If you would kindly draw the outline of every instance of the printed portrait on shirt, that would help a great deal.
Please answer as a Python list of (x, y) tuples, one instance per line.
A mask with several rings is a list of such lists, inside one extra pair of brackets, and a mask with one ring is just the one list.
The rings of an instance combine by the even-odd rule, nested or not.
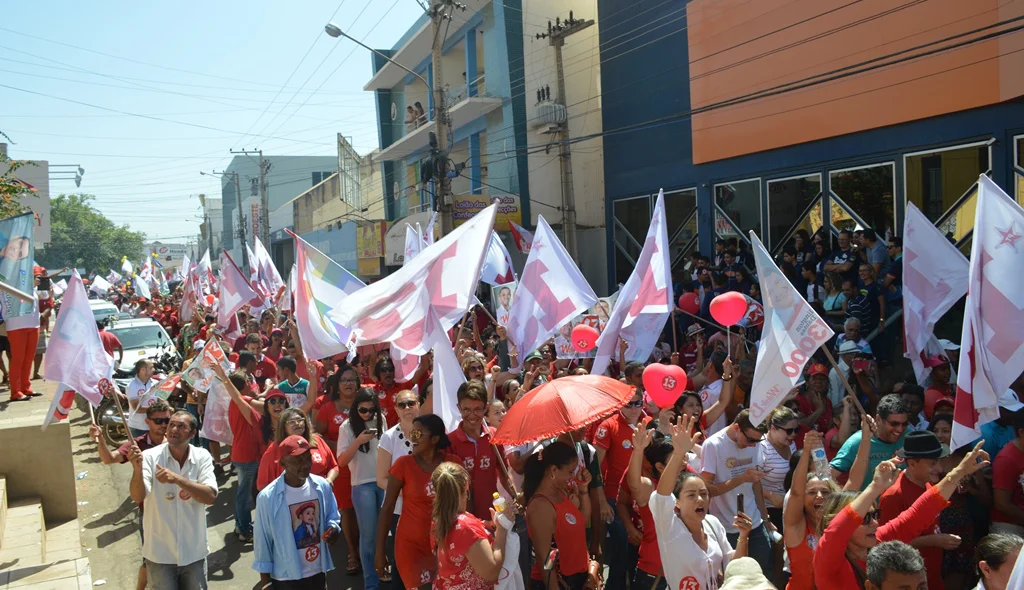
[(319, 515), (320, 508), (318, 499), (289, 505), (289, 511), (291, 515), (295, 541), (297, 549), (304, 549), (318, 544), (320, 540), (319, 527), (320, 520)]

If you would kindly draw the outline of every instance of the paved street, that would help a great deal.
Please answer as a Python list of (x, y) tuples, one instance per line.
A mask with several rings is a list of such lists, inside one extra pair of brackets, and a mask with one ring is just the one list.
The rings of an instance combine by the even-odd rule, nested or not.
[[(102, 466), (95, 449), (95, 445), (88, 437), (89, 417), (76, 410), (72, 410), (72, 445), (76, 475), (88, 470), (88, 475), (77, 483), (82, 542), (91, 565), (93, 581), (106, 580), (106, 587), (129, 590), (135, 587), (141, 556), (141, 546), (136, 523), (136, 509), (129, 497), (131, 469), (128, 465)], [(257, 586), (260, 577), (252, 568), (252, 545), (239, 545), (233, 534), (233, 510), (236, 481), (232, 473), (219, 478), (220, 488), (218, 500), (208, 513), (210, 554), (208, 563), (210, 588), (252, 588)], [(342, 566), (327, 577), (331, 589), (358, 590), (362, 588), (362, 578), (346, 576), (343, 569), (347, 559), (345, 543), (341, 539), (332, 549), (334, 564)]]

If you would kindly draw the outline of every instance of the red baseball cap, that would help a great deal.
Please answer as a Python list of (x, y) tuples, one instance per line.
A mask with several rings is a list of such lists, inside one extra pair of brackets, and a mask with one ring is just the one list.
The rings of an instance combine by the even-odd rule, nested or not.
[(287, 396), (279, 389), (275, 387), (268, 391), (264, 398), (264, 401), (271, 399), (271, 398), (278, 397), (287, 399)]
[(945, 356), (940, 354), (938, 355), (930, 356), (925, 358), (923, 362), (924, 366), (928, 368), (932, 368), (936, 367), (950, 364), (949, 359)]
[(310, 444), (306, 439), (298, 435), (290, 435), (279, 444), (278, 451), (278, 459), (288, 456), (297, 456), (310, 451)]
[(809, 368), (808, 376), (811, 377), (818, 375), (823, 375), (827, 376), (829, 372), (827, 368), (824, 364), (818, 363), (812, 363)]
[(951, 409), (955, 407), (955, 399), (951, 396), (943, 396), (934, 399), (930, 404), (926, 402), (924, 410), (926, 417), (930, 420), (936, 412), (936, 407), (941, 404), (945, 404), (949, 405)]

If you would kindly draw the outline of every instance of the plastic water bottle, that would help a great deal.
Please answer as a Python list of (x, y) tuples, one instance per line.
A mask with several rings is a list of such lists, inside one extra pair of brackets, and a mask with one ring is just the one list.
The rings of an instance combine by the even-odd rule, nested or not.
[(494, 492), (492, 504), (496, 514), (500, 514), (505, 512), (507, 508), (507, 502), (498, 492)]
[(823, 446), (816, 446), (811, 449), (811, 457), (813, 461), (815, 472), (819, 479), (825, 480), (831, 478), (831, 470), (829, 462), (826, 455), (826, 452)]

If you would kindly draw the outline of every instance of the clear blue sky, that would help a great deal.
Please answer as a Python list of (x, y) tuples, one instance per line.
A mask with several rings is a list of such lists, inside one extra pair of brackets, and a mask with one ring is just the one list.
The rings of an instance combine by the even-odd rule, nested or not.
[(117, 223), (123, 223), (153, 239), (178, 242), (197, 235), (201, 214), (198, 194), (220, 195), (220, 181), (198, 173), (223, 168), (230, 160), (229, 149), (260, 148), (273, 155), (334, 155), (337, 132), (353, 138), (356, 149), (364, 154), (378, 145), (372, 93), (361, 90), (371, 73), (369, 53), (350, 41), (328, 37), (322, 29), (331, 16), (345, 30), (373, 47), (391, 47), (422, 12), (416, 0), (304, 0), (288, 2), (258, 0), (249, 2), (139, 3), (24, 2), (6, 11), (0, 25), (0, 84), (22, 90), (0, 87), (0, 128), (11, 137), (10, 154), (17, 159), (47, 159), (52, 164), (79, 164), (87, 170), (80, 190), (70, 180), (51, 183), (51, 195), (77, 191), (96, 195), (98, 208)]

